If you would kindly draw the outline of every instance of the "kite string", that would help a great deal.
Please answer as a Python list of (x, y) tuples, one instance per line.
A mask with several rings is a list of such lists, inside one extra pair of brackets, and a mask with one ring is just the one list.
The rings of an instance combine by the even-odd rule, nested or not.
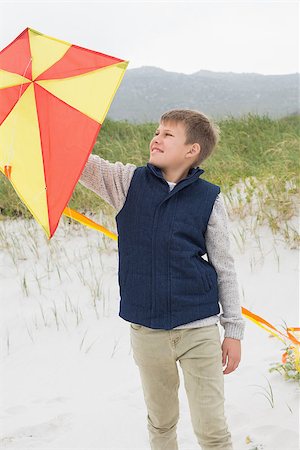
[[(11, 162), (13, 157), (13, 151), (15, 138), (17, 121), (17, 114), (13, 119), (13, 123), (11, 137), (11, 142), (8, 149), (7, 154), (6, 161), (4, 161), (4, 165), (11, 166)], [(17, 101), (15, 105), (17, 105), (20, 99), (22, 91), (22, 87), (24, 84), (24, 80), (20, 85), (19, 93)], [(30, 64), (32, 60), (31, 56), (30, 59), (27, 65), (23, 74), (23, 78), (24, 78)]]

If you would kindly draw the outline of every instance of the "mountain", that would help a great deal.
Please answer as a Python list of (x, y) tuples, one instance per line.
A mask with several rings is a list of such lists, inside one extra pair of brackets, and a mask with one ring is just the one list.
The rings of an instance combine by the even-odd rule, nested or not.
[(160, 68), (149, 66), (144, 66), (140, 68), (128, 69), (125, 74), (109, 110), (108, 117), (115, 120), (126, 120), (130, 122), (139, 123), (154, 121), (158, 121), (162, 113), (172, 108), (187, 108), (200, 110), (217, 120), (229, 116), (238, 117), (250, 113), (261, 115), (267, 115), (272, 118), (277, 118), (293, 114), (299, 114), (300, 109), (299, 102), (299, 82), (300, 74), (296, 73), (284, 75), (266, 75), (254, 73), (216, 72), (206, 70), (201, 70), (192, 74), (186, 74), (167, 71)]

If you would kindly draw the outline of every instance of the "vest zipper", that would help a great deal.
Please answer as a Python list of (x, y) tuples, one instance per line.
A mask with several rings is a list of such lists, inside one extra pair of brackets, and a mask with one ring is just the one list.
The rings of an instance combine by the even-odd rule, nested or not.
[(152, 232), (152, 287), (151, 285), (152, 290), (151, 295), (152, 299), (151, 312), (151, 320), (153, 316), (154, 317), (155, 317), (156, 311), (156, 298), (155, 294), (156, 278), (155, 276), (156, 266), (155, 267), (156, 261), (155, 257), (156, 253), (156, 241), (154, 238), (156, 235), (157, 221), (156, 219), (159, 206), (155, 209), (154, 220)]

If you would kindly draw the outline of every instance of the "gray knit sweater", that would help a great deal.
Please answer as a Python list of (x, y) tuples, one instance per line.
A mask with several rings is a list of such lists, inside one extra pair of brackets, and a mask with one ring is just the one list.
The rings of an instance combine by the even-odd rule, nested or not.
[[(212, 263), (218, 275), (218, 280), (219, 302), (222, 308), (220, 315), (215, 315), (173, 328), (175, 329), (192, 328), (210, 325), (219, 322), (225, 329), (224, 337), (229, 337), (241, 340), (244, 338), (244, 331), (246, 323), (242, 315), (239, 297), (239, 291), (233, 256), (230, 249), (230, 243), (228, 223), (228, 217), (222, 193), (220, 193), (216, 199), (209, 220), (205, 236), (208, 261)], [(121, 210), (124, 204), (133, 174), (137, 166), (130, 163), (124, 164), (118, 161), (113, 163), (98, 156), (91, 153), (79, 181), (82, 185), (96, 193), (116, 210), (116, 214)], [(176, 183), (167, 181), (170, 187), (170, 191), (174, 187)]]

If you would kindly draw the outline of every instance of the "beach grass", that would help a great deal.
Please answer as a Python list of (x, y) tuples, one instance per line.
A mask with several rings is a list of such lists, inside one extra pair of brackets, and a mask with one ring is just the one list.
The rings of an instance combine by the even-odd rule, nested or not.
[[(299, 232), (288, 224), (288, 220), (297, 213), (297, 201), (299, 197), (299, 155), (300, 115), (293, 115), (278, 119), (272, 119), (266, 115), (262, 116), (247, 114), (238, 119), (230, 116), (218, 122), (221, 132), (221, 139), (213, 154), (199, 166), (205, 170), (201, 177), (220, 186), (225, 199), (230, 218), (244, 218), (250, 214), (255, 215), (258, 224), (268, 224), (274, 233), (281, 232), (291, 247), (299, 245)], [(105, 159), (114, 162), (132, 163), (138, 166), (145, 165), (149, 160), (149, 144), (158, 123), (133, 124), (126, 121), (113, 121), (106, 118), (92, 151)], [(1, 173), (0, 180), (0, 219), (11, 218), (32, 218), (31, 214), (16, 194), (9, 181)], [(111, 206), (92, 192), (77, 183), (69, 203), (70, 207), (83, 213), (97, 214), (100, 210), (111, 216), (116, 212)]]

